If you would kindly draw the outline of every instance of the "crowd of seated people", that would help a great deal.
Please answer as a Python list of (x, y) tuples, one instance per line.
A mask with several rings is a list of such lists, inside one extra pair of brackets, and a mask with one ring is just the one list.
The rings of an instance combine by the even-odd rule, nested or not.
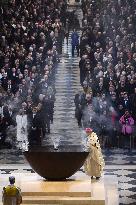
[[(39, 143), (42, 141), (36, 136), (40, 136), (44, 137), (45, 133), (50, 133), (50, 123), (53, 123), (53, 111), (55, 99), (55, 75), (57, 62), (59, 61), (58, 53), (61, 53), (61, 48), (64, 32), (64, 28), (66, 20), (65, 14), (67, 8), (67, 4), (65, 0), (39, 0), (35, 1), (31, 0), (9, 0), (8, 3), (0, 8), (0, 83), (0, 146), (4, 145), (7, 136), (12, 143), (15, 144), (15, 136), (11, 134), (14, 127), (18, 126), (17, 135), (17, 139), (20, 134), (24, 135), (27, 128), (27, 139), (30, 143)], [(24, 123), (25, 119), (28, 122)]]
[(101, 137), (103, 146), (129, 146), (129, 140), (133, 141), (135, 136), (136, 112), (136, 35), (135, 37), (136, 29), (136, 5), (134, 0), (106, 0), (102, 1), (84, 0), (82, 2), (83, 19), (82, 24), (83, 26), (80, 44), (80, 56), (81, 58), (79, 63), (80, 73), (80, 82), (83, 89), (78, 92), (75, 97), (75, 101), (76, 109), (75, 114), (79, 127), (92, 127)]

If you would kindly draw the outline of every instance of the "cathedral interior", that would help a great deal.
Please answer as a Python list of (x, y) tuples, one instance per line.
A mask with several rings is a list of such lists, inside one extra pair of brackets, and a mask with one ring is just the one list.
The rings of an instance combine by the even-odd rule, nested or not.
[[(61, 155), (61, 161), (69, 160), (64, 164), (69, 166), (69, 170), (76, 165), (76, 159), (80, 164), (73, 176), (70, 176), (70, 180), (74, 179), (91, 180), (91, 186), (99, 192), (99, 186), (103, 186), (107, 197), (104, 203), (98, 203), (96, 204), (117, 205), (136, 205), (136, 102), (136, 39), (135, 35), (136, 31), (136, 4), (135, 0), (35, 0), (4, 0), (0, 2), (0, 23), (1, 27), (0, 32), (0, 205), (2, 205), (2, 193), (3, 187), (7, 185), (9, 176), (13, 175), (17, 180), (17, 185), (22, 187), (20, 179), (31, 181), (41, 180), (40, 173), (34, 168), (34, 161), (42, 167), (46, 167), (51, 164), (53, 170), (52, 177), (44, 177), (51, 180), (57, 176), (57, 168), (62, 166), (57, 161), (57, 156)], [(80, 154), (87, 153), (88, 149), (86, 139), (89, 128), (96, 134), (98, 146), (105, 164), (102, 174), (95, 177), (86, 173), (84, 162), (80, 163)], [(34, 160), (30, 159), (27, 153), (31, 154), (34, 149), (39, 153), (44, 152), (51, 153), (55, 158), (49, 158), (49, 154), (45, 164), (45, 156), (37, 155)], [(35, 202), (27, 201), (27, 197), (23, 196), (23, 204), (51, 204), (47, 201), (39, 202), (35, 195)], [(68, 158), (69, 153), (76, 153)], [(52, 204), (63, 204), (53, 201)], [(83, 203), (74, 202), (78, 205)], [(91, 150), (93, 150), (94, 146), (93, 144)], [(90, 203), (86, 201), (85, 205)], [(88, 156), (91, 156), (91, 151)]]

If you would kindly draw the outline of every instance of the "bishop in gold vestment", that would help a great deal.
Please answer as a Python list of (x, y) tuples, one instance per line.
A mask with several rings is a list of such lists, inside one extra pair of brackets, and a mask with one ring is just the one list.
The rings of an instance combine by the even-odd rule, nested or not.
[(85, 162), (84, 167), (85, 173), (93, 178), (95, 175), (96, 179), (99, 179), (101, 176), (101, 174), (103, 170), (104, 166), (104, 161), (101, 150), (98, 138), (96, 134), (91, 130), (93, 129), (87, 128), (86, 127), (86, 131), (88, 139), (87, 144), (89, 152), (89, 154)]

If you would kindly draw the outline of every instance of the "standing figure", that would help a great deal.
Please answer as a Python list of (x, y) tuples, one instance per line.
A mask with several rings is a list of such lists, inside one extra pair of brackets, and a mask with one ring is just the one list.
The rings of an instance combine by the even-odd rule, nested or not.
[(77, 52), (77, 56), (79, 56), (79, 36), (75, 29), (74, 30), (71, 36), (71, 38), (72, 42), (71, 40), (72, 48), (72, 57), (74, 57), (74, 51), (76, 47)]
[(102, 170), (103, 172), (104, 165), (104, 161), (101, 150), (99, 142), (97, 135), (93, 132), (91, 128), (86, 128), (86, 130), (85, 130), (88, 137), (87, 146), (88, 146), (89, 154), (86, 160), (84, 165), (85, 173), (90, 176), (92, 177), (90, 178), (96, 177), (96, 179), (99, 179), (101, 176)]
[(7, 131), (6, 119), (5, 121), (4, 117), (1, 116), (1, 113), (0, 115), (0, 146), (4, 144), (6, 139), (7, 134), (6, 130)]
[(82, 117), (83, 111), (82, 113), (83, 109), (82, 109), (84, 105), (86, 102), (84, 90), (81, 88), (77, 94), (76, 93), (74, 101), (75, 103), (75, 108), (76, 106), (75, 111), (75, 116), (77, 120), (79, 128), (80, 127), (82, 127)]
[(50, 124), (51, 116), (50, 115), (52, 111), (51, 110), (51, 104), (48, 96), (46, 95), (44, 98), (42, 108), (41, 108), (43, 115), (43, 120), (44, 120), (43, 124), (44, 122), (43, 127), (44, 134), (43, 135), (46, 133), (50, 133)]
[(20, 188), (19, 188), (14, 185), (15, 181), (15, 177), (14, 176), (10, 176), (9, 179), (10, 184), (8, 186), (3, 188), (2, 197), (2, 199), (3, 205), (20, 205), (22, 203), (22, 199), (21, 192)]
[(66, 19), (65, 30), (65, 36), (67, 44), (68, 47), (68, 43), (69, 33), (69, 21), (70, 20)]
[(122, 147), (127, 146), (128, 146), (129, 142), (131, 147), (131, 136), (133, 135), (134, 131), (134, 123), (135, 123), (133, 118), (129, 112), (130, 111), (126, 110), (124, 115), (120, 118), (119, 123), (120, 123), (122, 128), (121, 130), (122, 134), (121, 139), (122, 137), (121, 142), (120, 144), (124, 146)]
[(34, 107), (32, 111), (32, 114), (29, 119), (29, 133), (28, 131), (29, 135), (28, 133), (29, 142), (29, 146), (38, 145), (42, 146), (41, 145), (42, 141), (42, 136), (43, 122), (42, 124), (43, 120), (43, 116), (41, 115), (40, 108), (41, 105), (39, 103), (38, 107)]
[(21, 149), (26, 151), (28, 148), (28, 139), (27, 124), (28, 124), (27, 121), (27, 115), (25, 114), (25, 110), (20, 109), (19, 113), (16, 117), (17, 129), (17, 140), (19, 149)]
[(124, 115), (121, 117), (119, 121), (122, 126), (122, 132), (125, 136), (125, 133), (127, 135), (131, 135), (133, 132), (134, 119), (133, 118), (129, 112), (130, 111), (126, 110)]

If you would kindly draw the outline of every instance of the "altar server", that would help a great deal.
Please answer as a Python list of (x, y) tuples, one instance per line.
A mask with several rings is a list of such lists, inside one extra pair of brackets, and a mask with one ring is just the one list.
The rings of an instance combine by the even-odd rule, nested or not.
[(15, 181), (15, 177), (14, 176), (10, 176), (9, 179), (10, 184), (7, 186), (3, 188), (2, 197), (2, 199), (3, 205), (20, 205), (22, 202), (21, 189), (17, 187), (14, 185)]

